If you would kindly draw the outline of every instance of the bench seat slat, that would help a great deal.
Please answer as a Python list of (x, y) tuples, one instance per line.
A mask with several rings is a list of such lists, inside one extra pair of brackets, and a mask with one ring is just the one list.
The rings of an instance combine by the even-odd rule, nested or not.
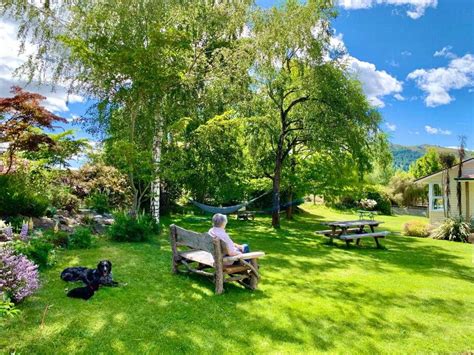
[(251, 252), (237, 255), (233, 256), (227, 256), (223, 258), (224, 264), (225, 262), (236, 261), (240, 259), (253, 259), (257, 258), (262, 257), (266, 254), (265, 253), (260, 251), (255, 251), (257, 252)]
[[(333, 230), (319, 230), (314, 232), (317, 234), (321, 234), (322, 235), (329, 236), (333, 234)], [(361, 229), (359, 228), (349, 228), (348, 227), (347, 232), (357, 232)], [(336, 234), (340, 232), (340, 230), (336, 230)]]
[(180, 252), (179, 255), (184, 258), (193, 261), (213, 267), (214, 267), (214, 259), (211, 253), (210, 253), (206, 251), (198, 250), (192, 250), (190, 251)]
[(337, 238), (341, 240), (351, 240), (369, 237), (376, 238), (383, 238), (385, 237), (390, 233), (386, 231), (382, 232), (378, 232), (370, 233), (358, 234), (342, 235), (338, 237)]

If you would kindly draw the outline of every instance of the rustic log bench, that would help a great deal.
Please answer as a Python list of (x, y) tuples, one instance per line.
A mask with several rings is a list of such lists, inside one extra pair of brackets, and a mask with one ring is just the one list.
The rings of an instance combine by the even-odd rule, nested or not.
[[(172, 263), (172, 273), (185, 272), (189, 272), (210, 277), (213, 281), (215, 285), (215, 294), (221, 294), (224, 290), (224, 283), (236, 281), (247, 288), (252, 290), (256, 289), (260, 278), (258, 262), (258, 258), (263, 257), (265, 254), (259, 251), (242, 254), (235, 256), (225, 256), (227, 252), (225, 244), (217, 238), (212, 236), (208, 233), (199, 233), (187, 230), (173, 224), (170, 227), (170, 238), (173, 256)], [(184, 266), (185, 270), (180, 269), (180, 266)], [(185, 248), (185, 250), (180, 250), (180, 248)], [(197, 262), (197, 266), (192, 264)]]

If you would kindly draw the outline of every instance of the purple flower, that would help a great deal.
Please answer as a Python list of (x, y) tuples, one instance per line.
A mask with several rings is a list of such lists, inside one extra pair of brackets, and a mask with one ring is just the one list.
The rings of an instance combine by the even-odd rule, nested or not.
[(0, 294), (3, 293), (11, 297), (14, 302), (18, 302), (30, 295), (39, 288), (39, 274), (37, 268), (37, 266), (23, 255), (15, 255), (12, 250), (5, 248), (0, 250)]
[(27, 241), (29, 239), (28, 236), (28, 223), (24, 223), (22, 226), (21, 230), (19, 235), (21, 240), (23, 241)]
[(13, 230), (11, 226), (7, 226), (4, 230), (4, 233), (7, 238), (7, 240), (12, 240), (13, 238)]

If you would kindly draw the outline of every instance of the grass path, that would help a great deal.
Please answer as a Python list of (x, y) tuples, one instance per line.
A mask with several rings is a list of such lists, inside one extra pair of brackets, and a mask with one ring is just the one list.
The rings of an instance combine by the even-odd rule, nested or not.
[[(262, 280), (259, 290), (250, 293), (239, 286), (227, 285), (225, 295), (215, 297), (211, 282), (196, 276), (175, 276), (170, 273), (171, 254), (166, 229), (154, 242), (139, 244), (120, 244), (101, 241), (96, 248), (80, 251), (60, 251), (56, 265), (42, 274), (42, 289), (20, 306), (22, 315), (0, 326), (0, 347), (4, 352), (31, 353), (253, 353), (405, 353), (458, 353), (474, 349), (474, 291), (473, 246), (436, 240), (411, 238), (393, 234), (384, 242), (386, 250), (375, 250), (372, 240), (364, 241), (361, 248), (346, 248), (342, 242), (329, 247), (324, 237), (314, 234), (315, 229), (324, 229), (320, 221), (358, 218), (352, 214), (345, 215), (326, 208), (305, 205), (306, 212), (290, 222), (284, 221), (280, 231), (272, 230), (269, 218), (261, 217), (252, 222), (229, 221), (228, 232), (239, 242), (249, 242), (253, 249), (263, 250), (268, 254), (262, 261)], [(64, 294), (65, 283), (59, 279), (59, 273), (65, 266), (80, 265), (92, 266), (105, 257), (113, 261), (115, 279), (129, 283), (125, 288), (102, 288), (89, 302), (68, 299)], [(176, 216), (163, 222), (166, 226), (171, 222), (199, 231), (207, 231), (210, 222), (200, 217)], [(399, 232), (403, 223), (416, 218), (403, 216), (379, 216), (384, 223), (381, 228)], [(41, 326), (44, 310), (49, 304), (49, 309)]]

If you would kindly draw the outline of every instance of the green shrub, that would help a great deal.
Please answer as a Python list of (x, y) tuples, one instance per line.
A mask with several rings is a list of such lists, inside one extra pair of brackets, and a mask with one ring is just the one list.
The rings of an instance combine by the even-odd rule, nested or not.
[(415, 221), (410, 221), (404, 224), (404, 235), (418, 237), (428, 237), (430, 234), (430, 227), (428, 223), (414, 220)]
[(94, 193), (92, 194), (86, 198), (85, 202), (87, 207), (101, 214), (104, 213), (109, 212), (111, 208), (110, 205), (109, 198), (106, 194), (100, 193)]
[(4, 295), (0, 295), (0, 306), (0, 318), (13, 317), (18, 314), (19, 314), (20, 311), (16, 308), (14, 303)]
[(62, 247), (64, 248), (68, 246), (69, 238), (69, 236), (67, 232), (61, 231), (54, 231), (53, 229), (49, 229), (49, 230), (43, 232), (43, 238), (55, 247)]
[(52, 257), (54, 246), (41, 236), (36, 236), (32, 238), (27, 242), (16, 241), (13, 245), (16, 252), (22, 254), (37, 265), (39, 268), (43, 268), (52, 264)]
[(75, 229), (73, 233), (69, 236), (69, 242), (68, 244), (69, 248), (77, 249), (81, 249), (88, 248), (92, 245), (92, 233), (90, 229), (86, 227), (80, 227), (76, 229)]
[(17, 216), (19, 215), (36, 217), (43, 216), (49, 204), (49, 202), (45, 195), (29, 184), (26, 177), (19, 173), (18, 174), (4, 175), (0, 175), (0, 215), (5, 216)]
[(108, 230), (108, 234), (114, 241), (129, 242), (141, 242), (150, 239), (154, 234), (158, 233), (158, 226), (154, 220), (148, 215), (143, 215), (133, 216), (122, 212), (115, 214), (115, 221)]
[(80, 200), (76, 195), (72, 194), (68, 188), (60, 187), (53, 190), (52, 195), (52, 199), (51, 203), (55, 208), (60, 209), (66, 210), (70, 212), (76, 212), (79, 208), (80, 204)]
[(460, 242), (467, 242), (470, 235), (470, 225), (461, 218), (449, 218), (435, 230), (432, 236), (435, 239), (441, 239)]

